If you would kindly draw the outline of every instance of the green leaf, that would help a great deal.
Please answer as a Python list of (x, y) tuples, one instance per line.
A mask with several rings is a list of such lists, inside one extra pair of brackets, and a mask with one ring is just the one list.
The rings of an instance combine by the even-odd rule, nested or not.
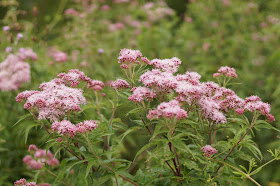
[(113, 175), (109, 174), (109, 175), (104, 176), (100, 178), (98, 178), (98, 182), (96, 184), (98, 185), (96, 186), (101, 185), (103, 184), (110, 179)]
[(133, 161), (135, 161), (135, 160), (139, 154), (140, 154), (147, 149), (152, 146), (159, 144), (161, 141), (153, 141), (155, 142), (151, 142), (147, 144), (140, 149), (135, 156), (135, 157)]
[(142, 129), (141, 127), (134, 127), (127, 130), (127, 131), (123, 133), (120, 137), (122, 136), (121, 141), (125, 138), (124, 137), (133, 132), (137, 130)]
[(15, 126), (23, 120), (27, 118), (33, 116), (31, 115), (33, 114), (29, 113), (25, 115), (20, 117), (20, 119), (12, 126), (14, 127)]
[(193, 153), (190, 149), (183, 141), (179, 140), (174, 140), (174, 142), (172, 144), (178, 149), (183, 152), (191, 154), (194, 159), (196, 159), (196, 158)]
[(88, 161), (88, 164), (86, 170), (85, 178), (88, 176), (89, 172), (91, 169), (93, 165), (96, 161), (96, 159), (92, 159)]
[(265, 121), (261, 120), (260, 120), (256, 122), (256, 124), (255, 128), (259, 130), (261, 128), (272, 129), (278, 132), (280, 132), (280, 130), (272, 126), (272, 125)]
[(26, 127), (24, 131), (24, 135), (25, 143), (27, 142), (29, 131), (34, 127), (38, 126), (40, 125), (36, 123), (31, 125), (30, 125)]

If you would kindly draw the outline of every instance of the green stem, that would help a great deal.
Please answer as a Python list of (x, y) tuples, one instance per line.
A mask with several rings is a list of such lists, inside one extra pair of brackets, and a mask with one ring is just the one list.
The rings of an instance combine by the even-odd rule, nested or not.
[[(88, 144), (90, 151), (95, 157), (97, 160), (101, 160), (100, 159), (96, 154), (92, 148), (92, 146), (88, 138), (88, 133), (87, 135), (86, 133), (85, 138)], [(113, 173), (114, 173), (114, 175), (116, 174), (115, 171), (105, 164), (104, 162), (100, 161), (101, 164), (106, 168)], [(121, 177), (122, 177), (122, 178), (136, 186), (138, 185), (127, 178), (119, 174), (117, 175)], [(116, 176), (115, 179), (117, 179)], [(116, 181), (117, 183), (117, 180)]]
[(226, 165), (243, 174), (249, 179), (256, 184), (256, 185), (261, 186), (260, 184), (251, 177), (249, 177), (251, 176), (247, 174), (235, 167), (229, 164), (222, 161), (217, 160), (213, 160), (218, 162)]

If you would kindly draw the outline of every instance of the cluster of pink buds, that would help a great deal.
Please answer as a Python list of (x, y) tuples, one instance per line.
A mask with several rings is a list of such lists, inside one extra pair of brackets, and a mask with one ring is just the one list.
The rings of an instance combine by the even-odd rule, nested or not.
[(45, 149), (38, 149), (34, 144), (30, 145), (28, 151), (33, 155), (28, 155), (23, 158), (23, 162), (28, 165), (28, 168), (34, 170), (39, 170), (43, 168), (45, 164), (45, 163), (52, 167), (58, 165), (59, 165), (59, 161), (55, 158), (54, 157), (52, 153), (48, 150), (47, 152)]
[(204, 152), (204, 156), (206, 157), (210, 157), (214, 154), (218, 153), (218, 151), (210, 145), (207, 145), (203, 147), (202, 146), (201, 151)]
[(230, 77), (237, 78), (237, 75), (235, 69), (227, 66), (223, 66), (225, 67), (221, 67), (218, 71), (218, 73), (214, 73), (213, 75), (214, 79), (215, 77), (219, 77), (219, 76), (223, 75), (227, 77)]
[(150, 111), (147, 117), (149, 119), (156, 118), (160, 118), (160, 117), (172, 119), (175, 118), (178, 120), (181, 120), (188, 117), (188, 115), (186, 111), (180, 107), (179, 101), (173, 100), (169, 102), (164, 102), (159, 105), (158, 105), (157, 109), (153, 110)]
[(29, 64), (25, 62), (17, 56), (12, 54), (10, 54), (0, 65), (0, 89), (3, 91), (16, 90), (21, 87), (22, 83), (30, 82), (31, 77), (30, 74), (30, 66)]
[(147, 100), (151, 101), (154, 97), (155, 99), (156, 95), (151, 89), (144, 87), (135, 87), (131, 89), (131, 93), (132, 92), (134, 93), (127, 99), (133, 102), (140, 102), (138, 103), (145, 101), (143, 100)]
[[(208, 120), (217, 124), (224, 123), (227, 121), (226, 116), (231, 110), (235, 111), (238, 115), (242, 115), (245, 111), (256, 112), (267, 117), (268, 121), (273, 121), (275, 120), (273, 115), (269, 114), (270, 110), (270, 106), (268, 103), (264, 103), (257, 97), (249, 97), (244, 100), (235, 94), (235, 92), (224, 87), (221, 87), (217, 84), (213, 82), (200, 82), (201, 76), (195, 72), (187, 72), (183, 74), (174, 75), (181, 63), (181, 62), (178, 58), (174, 57), (170, 59), (154, 59), (150, 61), (146, 57), (141, 57), (141, 60), (147, 64), (155, 67), (155, 69), (149, 70), (144, 73), (140, 76), (139, 81), (143, 83), (145, 87), (135, 87), (131, 90), (133, 93), (128, 99), (134, 102), (141, 102), (148, 99), (150, 101), (157, 96), (160, 100), (168, 97), (167, 94), (176, 93), (175, 100), (179, 102), (182, 105), (186, 104), (193, 107), (193, 106), (197, 108), (204, 119)], [(138, 58), (142, 55), (139, 51), (135, 51), (127, 49), (123, 49), (119, 58), (119, 64), (125, 61), (136, 62)], [(214, 77), (217, 77), (221, 75), (228, 77), (237, 78), (236, 69), (225, 66), (220, 68)], [(149, 118), (168, 117), (160, 113), (158, 109), (150, 111)]]
[(269, 104), (267, 103), (262, 102), (260, 98), (257, 96), (252, 96), (245, 98), (244, 109), (249, 111), (252, 112), (256, 112), (267, 117), (268, 121), (271, 122), (275, 121), (275, 119), (273, 115), (269, 114), (269, 113), (271, 109)]
[(38, 59), (37, 55), (32, 49), (28, 48), (21, 48), (20, 47), (19, 52), (17, 55), (20, 59), (24, 61), (28, 58), (30, 58), (35, 61)]
[(53, 58), (56, 62), (64, 62), (68, 60), (68, 55), (65, 53), (61, 51), (54, 49), (56, 48), (51, 47), (48, 52), (48, 55)]
[(18, 102), (26, 101), (24, 108), (29, 110), (33, 112), (38, 112), (38, 120), (46, 119), (50, 119), (52, 121), (57, 121), (62, 120), (65, 115), (68, 114), (81, 111), (80, 105), (86, 104), (86, 100), (83, 94), (83, 90), (75, 88), (81, 81), (86, 81), (88, 88), (101, 90), (105, 86), (103, 82), (97, 80), (93, 80), (84, 75), (84, 73), (76, 69), (74, 69), (69, 71), (69, 73), (62, 73), (58, 75), (59, 78), (54, 79), (49, 82), (40, 84), (41, 91), (26, 91), (22, 92), (17, 95), (16, 100)]
[(141, 59), (142, 55), (142, 54), (139, 50), (123, 49), (120, 52), (120, 54), (118, 58), (118, 63), (121, 64), (121, 68), (126, 69), (133, 64), (139, 64), (141, 63), (137, 60)]
[(18, 181), (14, 182), (14, 186), (51, 186), (51, 184), (47, 183), (41, 183), (37, 185), (36, 182), (27, 182), (26, 179), (22, 178), (23, 179), (17, 180)]
[(52, 128), (53, 132), (56, 132), (61, 135), (66, 135), (73, 138), (78, 133), (83, 133), (90, 132), (98, 127), (97, 121), (91, 120), (86, 120), (77, 124), (77, 125), (72, 124), (71, 122), (67, 120), (64, 120), (60, 122), (55, 122), (52, 124)]
[(81, 80), (82, 81), (86, 83), (87, 83), (87, 88), (91, 88), (93, 90), (99, 91), (103, 89), (104, 85), (103, 81), (93, 80), (85, 75), (82, 71), (80, 71), (77, 69), (72, 69), (67, 73), (61, 73), (56, 77), (60, 78), (66, 82), (71, 87), (77, 87)]
[(121, 79), (117, 79), (117, 80), (113, 82), (110, 84), (112, 88), (113, 87), (115, 89), (119, 89), (117, 90), (129, 88), (130, 86), (127, 82), (127, 81)]

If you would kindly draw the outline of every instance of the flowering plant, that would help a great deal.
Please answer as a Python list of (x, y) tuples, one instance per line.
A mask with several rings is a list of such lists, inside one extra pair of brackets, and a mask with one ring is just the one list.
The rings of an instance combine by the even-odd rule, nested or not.
[[(263, 128), (278, 130), (268, 123), (274, 121), (274, 116), (270, 114), (270, 105), (254, 95), (242, 99), (232, 90), (228, 88), (231, 80), (237, 78), (236, 70), (226, 66), (222, 67), (213, 76), (218, 82), (208, 81), (202, 83), (200, 74), (194, 72), (176, 73), (182, 62), (179, 58), (149, 60), (138, 50), (122, 49), (118, 58), (120, 66), (126, 77), (110, 83), (113, 90), (112, 95), (104, 95), (103, 88), (107, 88), (103, 82), (97, 80), (93, 80), (77, 69), (64, 73), (59, 74), (57, 78), (40, 86), (41, 91), (24, 91), (15, 98), (19, 102), (25, 101), (24, 108), (29, 110), (37, 124), (33, 126), (43, 127), (49, 135), (46, 148), (46, 157), (51, 147), (55, 149), (55, 153), (61, 161), (57, 174), (53, 173), (55, 178), (54, 182), (62, 181), (69, 184), (66, 180), (70, 179), (81, 184), (99, 185), (104, 183), (111, 184), (149, 185), (204, 184), (240, 184), (240, 181), (248, 179), (257, 185), (261, 185), (252, 177), (262, 169), (265, 164), (258, 168), (255, 159), (262, 160), (262, 153), (253, 140), (254, 130), (259, 130)], [(147, 142), (136, 154), (133, 161), (125, 159), (120, 150), (126, 147), (124, 141), (131, 133), (142, 135)], [(117, 117), (123, 106), (132, 108), (122, 119)], [(91, 107), (96, 110), (95, 118), (86, 119), (86, 114)], [(274, 158), (270, 162), (280, 159), (280, 150), (269, 151)], [(36, 165), (41, 166), (44, 161), (40, 160)], [(36, 145), (29, 148), (38, 151)], [(76, 88), (83, 83), (83, 88)], [(128, 115), (132, 120), (127, 120)], [(29, 157), (30, 163), (33, 158)]]

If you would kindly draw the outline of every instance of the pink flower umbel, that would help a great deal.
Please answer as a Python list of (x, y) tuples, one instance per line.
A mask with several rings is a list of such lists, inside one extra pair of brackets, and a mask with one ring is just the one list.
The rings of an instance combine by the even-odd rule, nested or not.
[(142, 57), (142, 53), (138, 50), (134, 50), (128, 49), (125, 48), (120, 51), (120, 54), (118, 58), (119, 59), (119, 63), (121, 64), (128, 63), (126, 64), (134, 63), (138, 64), (141, 63), (137, 60)]
[(23, 163), (25, 163), (28, 167), (29, 169), (38, 170), (42, 169), (45, 165), (45, 163), (52, 167), (60, 164), (59, 163), (59, 162), (49, 150), (47, 151), (44, 149), (38, 149), (34, 144), (30, 145), (28, 150), (32, 155), (33, 156), (28, 155), (23, 158)]
[(157, 109), (153, 110), (150, 111), (147, 117), (148, 119), (157, 118), (161, 118), (159, 117), (165, 118), (169, 118), (171, 119), (176, 118), (177, 120), (181, 120), (188, 117), (188, 115), (186, 111), (180, 107), (179, 101), (173, 100), (169, 102), (164, 102), (159, 105), (158, 105)]
[(216, 73), (212, 76), (214, 77), (218, 77), (222, 74), (227, 77), (231, 77), (236, 78), (238, 77), (236, 73), (235, 69), (227, 66), (225, 66), (221, 67), (218, 71), (218, 73)]
[(207, 145), (203, 147), (202, 146), (201, 151), (204, 152), (204, 156), (209, 158), (210, 157), (214, 154), (218, 153), (218, 151), (210, 145)]
[(16, 55), (10, 54), (0, 65), (0, 88), (3, 92), (4, 91), (16, 90), (21, 87), (22, 83), (29, 82), (31, 78), (30, 73), (30, 66), (28, 63), (24, 62), (18, 57)]
[(139, 102), (139, 103), (145, 100), (149, 100), (150, 102), (154, 97), (155, 99), (156, 95), (151, 89), (144, 87), (135, 87), (132, 89), (130, 90), (134, 93), (127, 99), (133, 102)]
[(111, 87), (115, 88), (113, 89), (119, 89), (117, 90), (128, 88), (131, 86), (127, 83), (127, 81), (121, 79), (117, 79), (117, 80), (111, 83)]

